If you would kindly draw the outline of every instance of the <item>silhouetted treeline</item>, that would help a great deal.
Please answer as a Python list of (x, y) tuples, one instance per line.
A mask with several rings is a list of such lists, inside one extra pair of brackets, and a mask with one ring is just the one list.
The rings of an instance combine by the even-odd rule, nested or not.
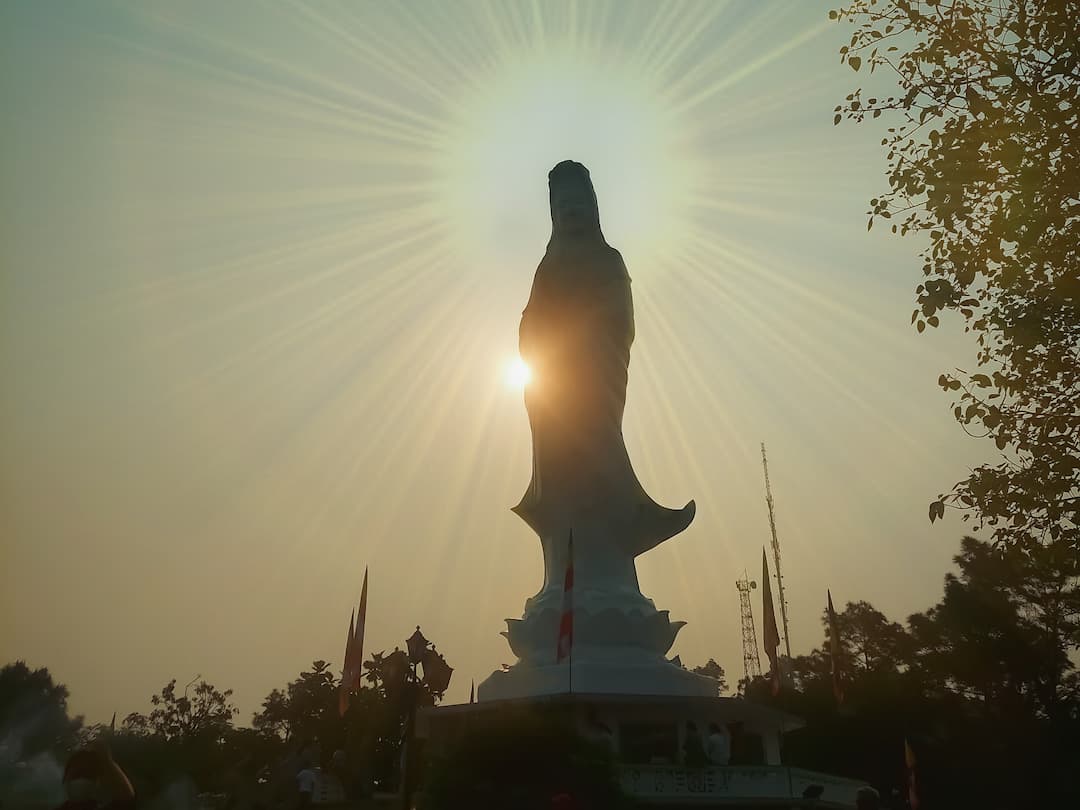
[[(231, 689), (223, 691), (202, 680), (180, 689), (173, 680), (151, 699), (151, 712), (129, 714), (110, 735), (110, 748), (145, 801), (165, 807), (193, 805), (195, 794), (231, 795), (257, 787), (265, 798), (286, 796), (295, 790), (295, 758), (308, 743), (317, 742), (325, 760), (337, 749), (346, 750), (352, 763), (366, 763), (361, 777), (374, 789), (395, 789), (399, 777), (398, 761), (406, 710), (405, 696), (385, 683), (384, 656), (377, 652), (364, 665), (363, 686), (352, 695), (344, 718), (339, 716), (338, 679), (325, 661), (318, 661), (283, 688), (271, 691), (248, 727), (237, 727)], [(104, 724), (84, 726), (81, 718), (70, 719), (66, 708), (67, 688), (54, 682), (47, 669), (32, 670), (19, 661), (0, 670), (0, 802), (6, 807), (54, 806), (62, 800), (61, 775), (68, 754), (110, 731)], [(443, 696), (419, 685), (419, 705), (431, 705)]]
[(1080, 646), (1080, 582), (1076, 557), (1062, 545), (1001, 552), (971, 537), (964, 539), (956, 573), (947, 575), (942, 599), (929, 610), (910, 616), (905, 624), (893, 622), (867, 602), (848, 603), (837, 619), (842, 645), (843, 702), (838, 705), (834, 694), (826, 616), (823, 646), (790, 661), (785, 686), (775, 698), (765, 679), (749, 684), (749, 699), (776, 705), (806, 719), (807, 727), (786, 736), (785, 760), (792, 764), (868, 780), (888, 796), (895, 789), (905, 794), (904, 740), (912, 744), (924, 808), (994, 807), (1080, 806), (1080, 678), (1070, 657)]
[[(908, 739), (916, 755), (924, 808), (969, 807), (1026, 808), (1054, 802), (1080, 806), (1080, 679), (1072, 659), (1080, 645), (1080, 577), (1076, 558), (1061, 545), (999, 552), (987, 544), (966, 537), (938, 604), (898, 624), (865, 601), (849, 603), (839, 614), (844, 700), (839, 706), (834, 695), (827, 624), (821, 647), (788, 662), (784, 688), (775, 698), (764, 680), (741, 686), (748, 699), (774, 704), (807, 720), (806, 728), (787, 735), (784, 754), (787, 763), (870, 781), (886, 795), (905, 788), (904, 741)], [(395, 789), (406, 708), (405, 696), (387, 684), (384, 655), (376, 653), (366, 662), (363, 686), (353, 697), (344, 719), (338, 716), (337, 676), (326, 662), (318, 661), (283, 688), (271, 691), (247, 728), (237, 728), (230, 693), (202, 681), (180, 689), (173, 680), (151, 699), (151, 712), (124, 717), (113, 736), (112, 749), (142, 797), (229, 794), (258, 784), (269, 794), (293, 790), (294, 758), (308, 741), (318, 740), (324, 759), (340, 748), (364, 768), (363, 779), (374, 788)], [(0, 669), (0, 801), (13, 807), (59, 799), (61, 769), (68, 752), (107, 731), (68, 717), (67, 690), (44, 669), (32, 670), (21, 662)], [(419, 703), (431, 705), (443, 696), (422, 690)]]

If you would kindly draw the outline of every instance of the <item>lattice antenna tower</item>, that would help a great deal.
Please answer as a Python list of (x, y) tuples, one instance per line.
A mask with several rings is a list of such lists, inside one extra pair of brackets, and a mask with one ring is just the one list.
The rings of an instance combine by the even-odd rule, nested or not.
[(750, 680), (761, 675), (760, 659), (752, 610), (750, 592), (757, 587), (756, 582), (750, 580), (744, 571), (744, 578), (735, 582), (740, 598), (740, 608), (744, 671), (746, 679)]
[(770, 526), (772, 547), (774, 558), (775, 575), (777, 582), (777, 591), (781, 617), (787, 658), (791, 660), (791, 652), (787, 605), (781, 566), (781, 552), (777, 534), (774, 512), (774, 506), (769, 477), (765, 444), (762, 442), (761, 447), (769, 521)]

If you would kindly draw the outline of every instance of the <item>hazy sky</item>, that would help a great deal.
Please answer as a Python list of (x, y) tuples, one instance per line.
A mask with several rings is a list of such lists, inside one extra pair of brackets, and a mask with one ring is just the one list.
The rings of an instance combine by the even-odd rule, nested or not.
[(264, 696), (320, 657), (338, 665), (365, 565), (372, 568), (367, 651), (393, 648), (419, 624), (456, 669), (450, 700), (513, 657), (499, 633), (541, 584), (540, 542), (510, 511), (530, 479), (529, 431), (520, 392), (505, 382), (521, 311), (550, 230), (545, 172), (563, 158), (591, 167), (607, 239), (624, 253), (633, 281), (638, 320), (624, 430), (632, 459), (649, 493), (670, 507), (696, 498), (699, 515), (688, 531), (637, 560), (643, 592), (686, 626), (672, 650), (691, 666), (716, 656), (735, 681), (741, 674), (736, 576), (756, 570), (769, 535), (758, 443), (768, 444), (796, 653), (819, 644), (826, 587), (839, 603), (866, 598), (898, 620), (935, 602), (964, 526), (954, 518), (930, 527), (926, 505), (986, 452), (954, 423), (937, 374), (971, 359), (955, 324), (919, 337), (910, 326), (919, 244), (866, 229), (867, 200), (885, 187), (880, 123), (832, 126), (833, 107), (865, 79), (837, 61), (850, 29), (827, 21), (828, 4), (780, 2), (430, 3), (6, 3), (0, 13), (0, 189), (0, 448), (0, 658), (48, 666), (91, 721), (142, 709), (167, 680), (203, 677), (234, 692), (245, 724)]

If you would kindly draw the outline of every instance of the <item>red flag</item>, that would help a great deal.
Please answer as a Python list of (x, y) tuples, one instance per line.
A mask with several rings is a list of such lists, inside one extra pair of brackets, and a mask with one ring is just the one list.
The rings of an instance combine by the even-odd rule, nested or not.
[(560, 621), (556, 655), (556, 664), (571, 655), (573, 640), (573, 558), (572, 545), (573, 539), (571, 530), (568, 546), (567, 564), (564, 582), (564, 589), (562, 611)]
[(359, 607), (357, 611), (355, 631), (353, 635), (353, 641), (354, 649), (353, 654), (354, 672), (353, 679), (350, 683), (350, 688), (355, 690), (359, 689), (362, 669), (362, 662), (365, 633), (368, 596), (368, 570), (365, 566), (365, 570)]
[(763, 547), (763, 585), (762, 590), (763, 612), (763, 640), (765, 651), (770, 663), (770, 673), (773, 696), (779, 693), (781, 682), (781, 675), (778, 649), (780, 642), (771, 590), (771, 583), (766, 554)]
[(831, 596), (831, 591), (827, 590), (827, 612), (829, 628), (829, 640), (832, 682), (834, 695), (838, 704), (842, 704), (844, 700), (844, 691), (842, 677), (842, 648), (838, 623)]
[(339, 715), (344, 716), (348, 707), (350, 693), (359, 690), (362, 667), (363, 647), (366, 619), (368, 582), (368, 572), (365, 567), (365, 571), (359, 608), (351, 618), (345, 653), (345, 657), (342, 680), (339, 689)]
[(919, 810), (920, 804), (920, 800), (918, 794), (916, 776), (916, 760), (914, 752), (906, 738), (904, 742), (905, 758), (905, 764), (908, 780), (908, 802), (911, 810)]
[(353, 658), (353, 641), (355, 630), (355, 609), (350, 616), (350, 622), (344, 655), (343, 673), (339, 689), (339, 715), (343, 717), (348, 708), (349, 694), (349, 686), (351, 682), (351, 674), (354, 667)]

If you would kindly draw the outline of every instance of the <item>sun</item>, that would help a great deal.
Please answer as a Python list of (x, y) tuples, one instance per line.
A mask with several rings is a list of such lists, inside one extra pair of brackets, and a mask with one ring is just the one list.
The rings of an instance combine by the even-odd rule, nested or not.
[(506, 381), (508, 386), (516, 390), (522, 390), (531, 382), (532, 376), (531, 370), (525, 362), (519, 358), (516, 358), (508, 364), (506, 371)]

